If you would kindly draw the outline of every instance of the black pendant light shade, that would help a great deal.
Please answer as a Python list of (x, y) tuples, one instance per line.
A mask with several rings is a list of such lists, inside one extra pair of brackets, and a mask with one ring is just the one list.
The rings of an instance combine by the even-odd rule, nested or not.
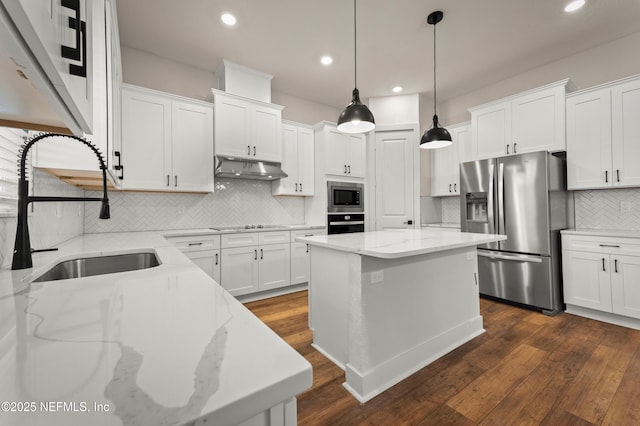
[(433, 127), (426, 131), (423, 135), (420, 142), (420, 148), (427, 149), (433, 149), (445, 147), (452, 144), (452, 139), (450, 134), (446, 128), (440, 126), (436, 110), (436, 32), (435, 27), (443, 18), (443, 11), (435, 11), (430, 14), (427, 19), (427, 23), (434, 26), (434, 75), (434, 104)]
[(359, 96), (359, 91), (357, 88), (357, 42), (356, 38), (357, 32), (356, 5), (356, 0), (354, 0), (354, 73), (355, 87), (352, 93), (352, 101), (339, 116), (337, 130), (344, 133), (356, 134), (369, 132), (375, 128), (375, 121), (373, 115), (366, 105), (361, 102)]
[(354, 87), (352, 101), (339, 116), (337, 129), (344, 133), (365, 133), (375, 129), (375, 121), (373, 115), (366, 105), (362, 104), (359, 97), (359, 92), (357, 88)]

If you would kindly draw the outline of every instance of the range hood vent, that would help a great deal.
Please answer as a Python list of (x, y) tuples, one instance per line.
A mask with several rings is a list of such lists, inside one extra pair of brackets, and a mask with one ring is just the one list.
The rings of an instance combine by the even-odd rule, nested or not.
[(281, 168), (281, 163), (276, 162), (258, 161), (244, 159), (226, 156), (216, 156), (215, 175), (217, 177), (229, 178), (246, 179), (265, 180), (269, 181), (289, 177)]

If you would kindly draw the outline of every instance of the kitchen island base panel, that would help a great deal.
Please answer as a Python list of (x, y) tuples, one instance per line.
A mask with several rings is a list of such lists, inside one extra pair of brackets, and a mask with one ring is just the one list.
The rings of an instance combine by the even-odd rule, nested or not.
[(345, 369), (345, 387), (361, 402), (367, 401), (436, 359), (484, 332), (480, 315), (477, 279), (477, 256), (475, 246), (394, 259), (385, 259), (344, 252), (318, 246), (311, 246), (310, 315), (315, 347), (337, 364)]

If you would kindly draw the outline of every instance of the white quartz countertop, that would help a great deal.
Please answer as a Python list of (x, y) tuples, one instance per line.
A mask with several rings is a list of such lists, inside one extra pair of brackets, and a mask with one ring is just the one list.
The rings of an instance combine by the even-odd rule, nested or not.
[(304, 242), (309, 244), (362, 255), (383, 258), (398, 258), (437, 252), (499, 241), (508, 239), (505, 235), (489, 234), (461, 233), (433, 228), (422, 228), (420, 229), (403, 229), (317, 236), (296, 238), (297, 241)]
[[(0, 402), (7, 401), (0, 413), (0, 425), (161, 425), (190, 424), (196, 421), (219, 425), (236, 424), (304, 391), (312, 385), (312, 371), (309, 363), (218, 284), (196, 266), (157, 232), (88, 234), (59, 245), (60, 251), (34, 254), (34, 269), (20, 271), (0, 270)], [(137, 271), (29, 284), (32, 280), (60, 260), (83, 256), (144, 250), (156, 251), (161, 266)]]
[(593, 236), (611, 237), (634, 238), (640, 238), (640, 231), (634, 230), (617, 230), (595, 229), (566, 229), (561, 231), (562, 234), (574, 235)]
[(216, 226), (209, 228), (180, 229), (176, 230), (161, 231), (161, 234), (166, 237), (182, 237), (206, 235), (213, 235), (239, 233), (256, 232), (290, 231), (306, 229), (322, 229), (326, 227), (322, 225), (306, 225), (302, 224), (298, 225), (291, 225), (283, 224), (281, 225), (266, 225), (259, 228), (257, 227), (245, 228), (234, 226)]

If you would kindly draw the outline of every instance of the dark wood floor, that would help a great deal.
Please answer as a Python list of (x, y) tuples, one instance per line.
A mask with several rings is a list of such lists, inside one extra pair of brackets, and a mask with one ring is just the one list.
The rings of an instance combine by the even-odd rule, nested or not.
[(481, 312), (484, 318), (485, 333), (419, 371), (365, 404), (360, 404), (342, 387), (344, 372), (311, 347), (312, 335), (308, 327), (307, 291), (250, 303), (245, 305), (309, 361), (313, 367), (313, 388), (298, 396), (298, 421), (300, 425), (536, 425), (640, 425), (640, 332), (563, 313), (553, 317), (481, 298)]

